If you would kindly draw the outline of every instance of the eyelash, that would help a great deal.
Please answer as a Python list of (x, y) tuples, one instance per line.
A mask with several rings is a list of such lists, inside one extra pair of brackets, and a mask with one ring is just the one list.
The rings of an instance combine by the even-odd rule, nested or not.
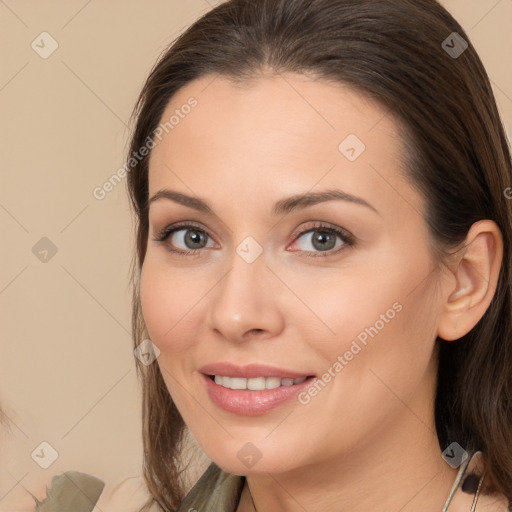
[[(319, 232), (336, 235), (342, 240), (343, 244), (341, 247), (327, 251), (301, 251), (310, 254), (306, 257), (318, 258), (316, 257), (327, 257), (337, 254), (341, 251), (351, 247), (355, 245), (355, 238), (347, 231), (328, 225), (321, 223), (315, 223), (315, 224), (293, 234), (294, 240), (310, 232)], [(188, 222), (184, 222), (165, 227), (154, 236), (153, 240), (157, 242), (165, 243), (170, 236), (177, 231), (186, 230), (191, 230), (198, 231), (205, 234), (210, 238), (212, 238), (208, 233), (198, 225)], [(190, 250), (178, 249), (167, 246), (168, 250), (180, 256), (199, 256), (202, 249)], [(314, 256), (309, 253), (315, 253)]]

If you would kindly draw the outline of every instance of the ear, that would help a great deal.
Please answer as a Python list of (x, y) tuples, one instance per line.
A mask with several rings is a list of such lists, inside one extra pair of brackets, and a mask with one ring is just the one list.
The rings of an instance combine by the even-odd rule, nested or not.
[[(446, 286), (445, 299), (440, 316), (437, 335), (447, 341), (459, 339), (470, 331), (483, 316), (490, 304), (495, 292), (500, 272), (503, 255), (503, 241), (501, 232), (496, 223), (490, 220), (482, 220), (473, 224), (469, 230), (463, 246), (456, 254), (454, 263), (450, 265), (451, 279), (450, 284)], [(453, 284), (455, 279), (455, 289)]]

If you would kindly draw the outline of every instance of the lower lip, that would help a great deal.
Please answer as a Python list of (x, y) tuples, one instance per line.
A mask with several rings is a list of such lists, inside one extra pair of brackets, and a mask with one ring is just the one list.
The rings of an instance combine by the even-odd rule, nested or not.
[(294, 397), (310, 385), (312, 381), (315, 377), (309, 377), (301, 383), (290, 386), (281, 386), (277, 388), (254, 391), (255, 390), (233, 390), (217, 384), (208, 375), (202, 374), (209, 397), (216, 405), (226, 411), (245, 416), (254, 416), (263, 414), (275, 408)]

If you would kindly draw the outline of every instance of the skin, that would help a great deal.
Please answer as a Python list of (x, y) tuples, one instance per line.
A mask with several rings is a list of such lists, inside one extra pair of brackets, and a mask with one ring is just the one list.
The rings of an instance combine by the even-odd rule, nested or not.
[[(142, 268), (140, 288), (143, 313), (150, 337), (162, 353), (157, 360), (167, 386), (188, 427), (209, 458), (231, 474), (248, 475), (238, 512), (254, 511), (247, 489), (247, 482), (258, 510), (317, 511), (431, 512), (442, 508), (458, 471), (443, 461), (435, 430), (433, 409), (436, 378), (436, 336), (457, 340), (477, 323), (491, 301), (502, 257), (502, 243), (498, 227), (487, 219), (474, 225), (468, 235), (466, 248), (461, 249), (447, 267), (438, 267), (430, 249), (423, 197), (402, 175), (403, 156), (397, 122), (384, 109), (348, 87), (294, 74), (278, 75), (267, 73), (239, 86), (220, 76), (205, 76), (177, 91), (162, 117), (166, 119), (193, 95), (199, 104), (152, 149), (149, 170), (150, 197), (165, 188), (205, 199), (215, 214), (202, 213), (164, 198), (151, 203), (147, 254)], [(224, 360), (242, 364), (257, 362), (322, 376), (365, 328), (371, 326), (397, 302), (403, 307), (306, 406), (294, 399), (263, 415), (246, 417), (223, 411), (210, 401), (197, 370), (203, 365)], [(339, 189), (364, 199), (376, 209), (345, 201), (329, 201), (276, 217), (270, 215), (273, 204), (284, 197), (330, 188)], [(181, 230), (165, 242), (153, 241), (156, 232), (179, 221), (193, 221), (208, 233), (198, 256), (178, 256), (167, 248), (187, 249)], [(355, 237), (355, 244), (334, 253), (344, 243), (336, 235), (329, 255), (307, 234), (293, 234), (309, 230), (314, 221), (345, 229)], [(349, 134), (357, 134), (367, 149), (352, 163), (337, 148)], [(264, 251), (253, 263), (246, 263), (235, 250), (248, 235), (254, 238)], [(261, 459), (249, 469), (236, 455), (248, 441), (261, 452)]]

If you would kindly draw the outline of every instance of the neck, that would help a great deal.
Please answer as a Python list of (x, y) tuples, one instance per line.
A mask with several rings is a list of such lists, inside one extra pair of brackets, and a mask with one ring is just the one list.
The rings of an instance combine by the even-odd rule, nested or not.
[(262, 512), (270, 510), (279, 510), (283, 512), (324, 512), (328, 511), (375, 512), (388, 512), (395, 509), (404, 512), (424, 512), (441, 511), (459, 470), (453, 469), (443, 460), (434, 428), (433, 414), (428, 423), (421, 420), (409, 408), (405, 408), (402, 417), (379, 432), (363, 446), (336, 459), (325, 460), (286, 472), (248, 475), (237, 512)]

